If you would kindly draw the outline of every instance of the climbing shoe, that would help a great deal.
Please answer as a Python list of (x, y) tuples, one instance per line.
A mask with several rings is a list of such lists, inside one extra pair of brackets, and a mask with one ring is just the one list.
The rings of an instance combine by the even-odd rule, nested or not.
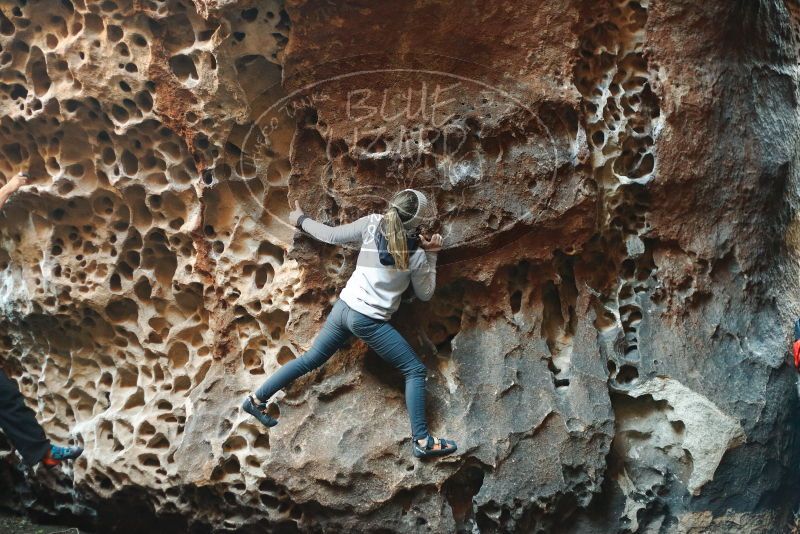
[(243, 410), (257, 419), (264, 425), (267, 427), (273, 427), (278, 424), (278, 421), (272, 417), (267, 412), (267, 404), (259, 401), (253, 396), (249, 395), (245, 399), (242, 405)]
[(53, 445), (51, 445), (50, 449), (42, 460), (43, 464), (48, 467), (53, 467), (66, 460), (73, 460), (78, 458), (83, 452), (83, 448), (75, 446), (76, 447), (64, 447)]
[(457, 446), (454, 441), (442, 438), (436, 438), (432, 436), (428, 436), (425, 443), (421, 445), (418, 440), (412, 438), (412, 452), (414, 456), (418, 458), (435, 457), (439, 457), (451, 454), (457, 451)]
[(794, 329), (794, 340), (792, 346), (795, 367), (800, 373), (800, 318), (795, 322)]

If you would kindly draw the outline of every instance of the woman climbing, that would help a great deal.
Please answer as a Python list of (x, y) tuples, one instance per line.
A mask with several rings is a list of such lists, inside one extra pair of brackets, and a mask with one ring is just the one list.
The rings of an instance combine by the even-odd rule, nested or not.
[(426, 369), (409, 344), (388, 321), (399, 306), (402, 294), (410, 283), (418, 298), (426, 302), (432, 297), (435, 287), (437, 253), (441, 248), (442, 236), (435, 233), (429, 240), (417, 233), (429, 205), (424, 193), (408, 188), (393, 196), (385, 213), (365, 216), (350, 224), (331, 227), (308, 218), (297, 203), (290, 215), (290, 222), (316, 239), (329, 244), (361, 242), (357, 266), (309, 351), (284, 365), (259, 388), (245, 399), (242, 408), (269, 428), (279, 423), (267, 413), (267, 401), (278, 391), (299, 377), (322, 365), (354, 335), (361, 339), (382, 358), (401, 370), (405, 378), (405, 396), (412, 429), (412, 454), (417, 457), (443, 456), (454, 452), (458, 449), (454, 441), (430, 436), (425, 415), (425, 389)]

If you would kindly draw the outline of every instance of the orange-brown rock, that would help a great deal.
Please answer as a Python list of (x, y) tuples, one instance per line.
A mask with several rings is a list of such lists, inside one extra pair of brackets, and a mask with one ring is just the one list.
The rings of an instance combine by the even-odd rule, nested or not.
[[(637, 0), (534, 2), (307, 0), (14, 0), (0, 6), (0, 176), (30, 169), (33, 185), (14, 195), (0, 215), (0, 357), (54, 440), (84, 445), (84, 457), (58, 471), (25, 472), (8, 445), (2, 451), (0, 503), (104, 532), (662, 532), (779, 532), (797, 505), (797, 392), (785, 352), (798, 303), (797, 75), (800, 8), (794, 0)], [(354, 266), (355, 248), (326, 246), (294, 232), (287, 215), (296, 200), (316, 219), (335, 225), (384, 208), (387, 196), (404, 187), (420, 188), (436, 200), (438, 219), (428, 227), (445, 235), (436, 296), (427, 304), (408, 297), (393, 320), (428, 366), (428, 414), (433, 431), (459, 440), (460, 454), (435, 463), (411, 458), (401, 376), (358, 341), (286, 390), (271, 407), (281, 423), (268, 431), (238, 409), (242, 398), (270, 373), (307, 349)]]

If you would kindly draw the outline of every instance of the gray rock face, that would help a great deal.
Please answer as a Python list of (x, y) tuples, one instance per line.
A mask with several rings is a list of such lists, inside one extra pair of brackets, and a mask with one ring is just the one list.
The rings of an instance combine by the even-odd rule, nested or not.
[[(796, 376), (786, 360), (790, 326), (798, 313), (798, 54), (800, 6), (779, 0), (558, 2), (367, 2), (194, 0), (30, 1), (0, 6), (0, 175), (31, 169), (33, 185), (15, 195), (0, 215), (0, 331), (4, 366), (15, 378), (53, 440), (81, 442), (85, 456), (63, 469), (25, 473), (8, 445), (2, 450), (0, 503), (105, 532), (379, 532), (772, 533), (785, 529), (797, 504), (798, 457)], [(238, 409), (243, 395), (309, 346), (354, 266), (356, 250), (314, 243), (287, 225), (289, 206), (298, 200), (312, 217), (336, 225), (384, 208), (386, 196), (403, 187), (421, 188), (437, 201), (438, 219), (429, 226), (445, 235), (436, 297), (426, 304), (407, 297), (393, 321), (429, 367), (427, 412), (433, 431), (459, 441), (460, 455), (430, 463), (411, 458), (401, 376), (358, 340), (282, 393), (271, 407), (281, 424), (267, 431)]]

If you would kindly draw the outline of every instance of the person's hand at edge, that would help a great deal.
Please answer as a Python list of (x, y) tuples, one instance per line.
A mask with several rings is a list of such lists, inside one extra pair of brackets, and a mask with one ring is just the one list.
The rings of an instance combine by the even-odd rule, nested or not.
[(9, 187), (12, 193), (25, 186), (29, 184), (30, 175), (25, 172), (20, 172), (11, 178), (8, 182)]

